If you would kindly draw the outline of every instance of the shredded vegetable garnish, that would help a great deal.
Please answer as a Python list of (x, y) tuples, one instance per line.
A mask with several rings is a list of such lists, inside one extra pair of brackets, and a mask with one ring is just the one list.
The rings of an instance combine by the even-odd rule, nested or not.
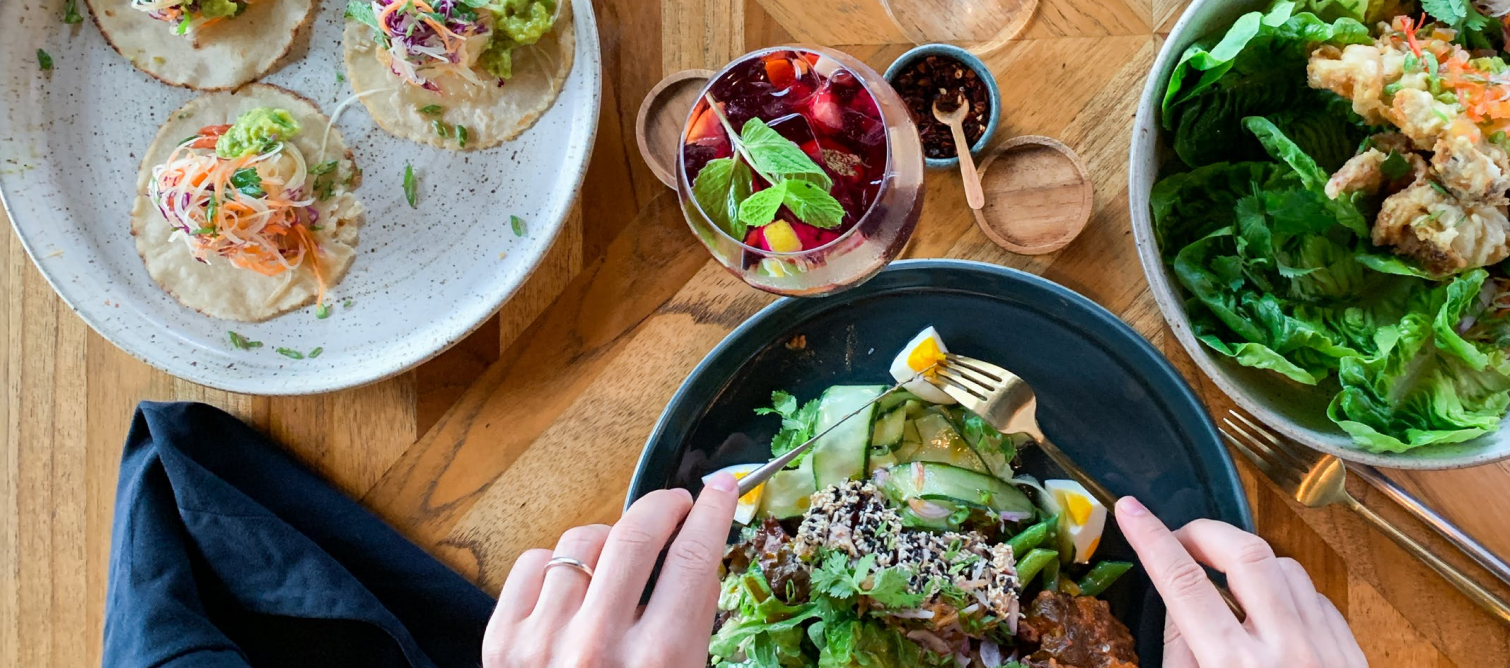
[(191, 35), (197, 30), (225, 19), (237, 16), (244, 12), (253, 0), (131, 0), (131, 9), (146, 12), (150, 17), (170, 24), (174, 33), (181, 35)]
[(403, 181), (403, 192), (408, 203), (412, 208), (416, 208), (417, 190), (417, 186), (414, 172), (411, 164), (406, 163)]
[[(458, 0), (372, 0), (369, 5), (375, 35), (380, 47), (379, 56), (394, 74), (409, 83), (435, 92), (440, 89), (433, 79), (440, 74), (451, 73), (477, 85), (484, 82), (472, 70), (472, 65), (489, 43), (493, 30), (493, 16), (491, 12), (479, 11)], [(364, 20), (369, 12), (348, 6), (348, 15)]]
[(66, 0), (64, 10), (63, 22), (70, 25), (80, 23), (82, 18), (77, 9), (77, 0)]
[(302, 360), (306, 358), (304, 354), (297, 350), (281, 347), (279, 347), (274, 350), (279, 354), (292, 359)]
[(510, 216), (510, 222), (513, 233), (519, 237), (524, 237), (526, 234), (526, 228), (525, 221), (516, 215)]
[(39, 48), (36, 52), (36, 55), (39, 67), (43, 71), (52, 71), (54, 63), (52, 57), (44, 50)]
[[(202, 128), (196, 135), (181, 142), (163, 163), (154, 168), (148, 195), (197, 260), (205, 262), (216, 256), (236, 266), (270, 277), (308, 265), (319, 283), (318, 304), (323, 304), (325, 283), (319, 256), (322, 252), (310, 229), (320, 218), (310, 181), (312, 172), (298, 148), (289, 142), (278, 142), (265, 152), (251, 152), (232, 159), (218, 156), (214, 147), (232, 125), (215, 125)], [(332, 163), (317, 164), (328, 173), (335, 169)]]
[(250, 340), (237, 332), (233, 331), (228, 331), (229, 338), (233, 346), (241, 350), (249, 350), (264, 346), (263, 342), (259, 341)]

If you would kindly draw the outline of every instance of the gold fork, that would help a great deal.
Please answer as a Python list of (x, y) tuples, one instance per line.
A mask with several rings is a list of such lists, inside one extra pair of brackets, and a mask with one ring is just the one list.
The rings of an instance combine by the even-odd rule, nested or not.
[[(1045, 436), (1036, 418), (1037, 404), (1035, 391), (1024, 380), (1004, 368), (970, 357), (950, 353), (945, 355), (945, 360), (935, 366), (936, 372), (925, 377), (965, 408), (976, 414), (1002, 434), (1025, 434), (1058, 466), (1079, 483), (1112, 513), (1118, 497), (1078, 465)], [(1240, 621), (1246, 618), (1245, 612), (1225, 584), (1213, 581), (1221, 597)]]
[(1423, 562), (1471, 600), (1504, 623), (1510, 624), (1510, 604), (1479, 584), (1354, 498), (1346, 489), (1346, 466), (1337, 458), (1276, 438), (1243, 415), (1233, 412), (1237, 420), (1223, 418), (1226, 427), (1220, 430), (1230, 445), (1240, 452), (1284, 492), (1306, 507), (1319, 508), (1334, 504), (1342, 505), (1357, 514), (1408, 552)]

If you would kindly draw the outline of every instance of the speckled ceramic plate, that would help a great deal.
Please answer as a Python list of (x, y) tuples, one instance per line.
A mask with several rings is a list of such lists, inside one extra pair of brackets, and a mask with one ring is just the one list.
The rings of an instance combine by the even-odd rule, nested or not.
[[(383, 379), (428, 359), (466, 335), (498, 309), (530, 274), (561, 228), (586, 168), (598, 121), (601, 67), (595, 17), (589, 0), (575, 0), (576, 60), (556, 104), (521, 138), (490, 150), (458, 153), (394, 138), (377, 127), (359, 102), (348, 106), (337, 122), (365, 175), (357, 194), (368, 212), (354, 266), (330, 296), (331, 317), (320, 321), (310, 307), (258, 324), (233, 323), (203, 316), (175, 301), (148, 276), (128, 231), (138, 160), (167, 115), (197, 93), (160, 84), (113, 51), (90, 20), (71, 26), (62, 22), (64, 0), (4, 0), (0, 8), (0, 175), (0, 196), (22, 243), (60, 296), (99, 333), (129, 353), (176, 376), (221, 389), (256, 394), (302, 394), (336, 390)], [(321, 2), (286, 59), (261, 80), (307, 95), (329, 114), (352, 93), (344, 77), (340, 42), (344, 2)], [(418, 207), (409, 208), (401, 188), (405, 163), (412, 164), (418, 179)], [(230, 329), (265, 345), (247, 352), (230, 346)], [(321, 347), (319, 358), (294, 360), (274, 352), (277, 346), (306, 352)], [(510, 229), (511, 214), (526, 220), (526, 234), (518, 238)], [(51, 54), (53, 71), (40, 71), (37, 49)]]

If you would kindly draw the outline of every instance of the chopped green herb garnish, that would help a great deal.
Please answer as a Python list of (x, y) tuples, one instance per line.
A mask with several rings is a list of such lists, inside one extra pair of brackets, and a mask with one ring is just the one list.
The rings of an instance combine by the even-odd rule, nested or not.
[(354, 305), (354, 298), (347, 298), (343, 303), (343, 307), (349, 309)]
[(308, 168), (308, 174), (315, 176), (323, 175), (332, 171), (336, 168), (338, 163), (334, 160), (331, 160), (318, 163)]
[(1432, 188), (1440, 194), (1446, 196), (1450, 194), (1445, 187), (1441, 184), (1435, 181), (1428, 181)]
[(432, 104), (419, 108), (418, 110), (421, 114), (428, 115), (439, 115), (445, 110), (440, 105)]
[(82, 22), (82, 17), (77, 10), (77, 0), (66, 0), (64, 10), (63, 22), (70, 25)]
[(445, 138), (450, 136), (450, 130), (448, 126), (439, 119), (434, 119), (431, 123), (431, 127), (438, 136)]
[(323, 353), (323, 347), (317, 347), (310, 351), (307, 357), (311, 359), (315, 358), (319, 356)]
[(510, 215), (510, 223), (513, 233), (520, 238), (526, 236), (526, 225), (524, 220), (515, 215)]
[(458, 143), (458, 146), (464, 148), (467, 143), (469, 135), (468, 131), (465, 126), (457, 125), (455, 128), (455, 136)]
[(54, 64), (52, 57), (45, 51), (39, 48), (36, 52), (37, 61), (39, 66), (42, 71), (52, 71)]
[(344, 83), (346, 80), (345, 74), (337, 70), (336, 75), (336, 79), (338, 83)]
[(229, 338), (233, 346), (241, 350), (250, 350), (256, 348), (262, 347), (263, 343), (259, 341), (253, 341), (234, 331), (228, 331)]
[(211, 226), (204, 227), (198, 228), (192, 231), (192, 234), (197, 235), (206, 235), (215, 233), (216, 231), (215, 227)]
[(407, 202), (412, 208), (416, 208), (416, 195), (417, 197), (415, 176), (411, 164), (406, 163), (403, 181), (403, 191)]
[(317, 306), (315, 314), (318, 319), (325, 319), (329, 317), (330, 313), (330, 309), (324, 304), (322, 303)]
[(256, 169), (252, 167), (245, 167), (234, 172), (230, 180), (231, 185), (248, 197), (257, 198), (263, 197), (266, 193), (262, 186), (262, 178)]
[(296, 350), (280, 347), (275, 349), (275, 352), (288, 358), (301, 360), (306, 358), (304, 354)]

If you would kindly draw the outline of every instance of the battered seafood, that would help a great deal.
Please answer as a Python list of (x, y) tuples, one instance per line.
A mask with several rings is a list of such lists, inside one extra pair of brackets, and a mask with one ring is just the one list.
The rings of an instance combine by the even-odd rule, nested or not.
[[(1498, 263), (1510, 256), (1510, 226), (1506, 215), (1510, 182), (1510, 156), (1505, 147), (1505, 133), (1510, 127), (1510, 75), (1499, 58), (1479, 58), (1453, 42), (1458, 32), (1432, 24), (1421, 27), (1409, 16), (1399, 16), (1386, 26), (1373, 44), (1320, 47), (1313, 52), (1308, 68), (1309, 84), (1348, 98), (1354, 111), (1370, 124), (1395, 126), (1400, 131), (1354, 157), (1332, 176), (1325, 192), (1332, 197), (1351, 192), (1375, 194), (1393, 181), (1370, 233), (1374, 244), (1392, 246), (1396, 252), (1416, 260), (1428, 272), (1441, 276)], [(1414, 176), (1407, 184), (1399, 183), (1406, 172)], [(1394, 174), (1386, 174), (1395, 155)]]

